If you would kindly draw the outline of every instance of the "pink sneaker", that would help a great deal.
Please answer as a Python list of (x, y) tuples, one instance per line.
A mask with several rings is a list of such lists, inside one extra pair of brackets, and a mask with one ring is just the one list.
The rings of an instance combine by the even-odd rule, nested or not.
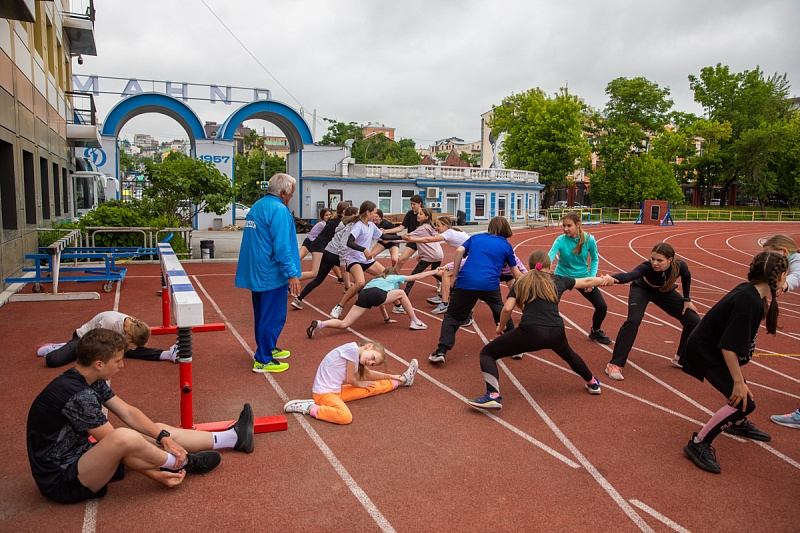
[(65, 345), (67, 343), (49, 343), (40, 346), (37, 350), (37, 355), (43, 357), (55, 350)]
[(605, 369), (605, 373), (613, 380), (620, 381), (624, 380), (620, 367), (616, 365), (612, 364), (608, 364)]

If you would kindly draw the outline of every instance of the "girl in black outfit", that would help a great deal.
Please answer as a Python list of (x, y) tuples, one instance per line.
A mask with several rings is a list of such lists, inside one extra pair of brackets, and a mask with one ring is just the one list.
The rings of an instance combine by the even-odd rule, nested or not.
[[(618, 283), (631, 283), (628, 301), (628, 315), (617, 336), (612, 358), (605, 371), (610, 378), (616, 380), (624, 380), (621, 369), (626, 363), (645, 313), (648, 304), (652, 302), (673, 318), (678, 319), (683, 327), (677, 353), (681, 353), (689, 335), (699, 322), (700, 318), (690, 298), (691, 275), (686, 264), (675, 257), (675, 252), (672, 246), (663, 242), (654, 246), (651, 252), (651, 259), (642, 263), (630, 272), (615, 274), (611, 276)], [(675, 282), (680, 277), (683, 295), (679, 294)], [(677, 355), (673, 361), (677, 365)]]
[[(480, 352), (480, 365), (486, 385), (486, 396), (468, 402), (471, 406), (483, 409), (501, 409), (501, 397), (499, 393), (499, 374), (496, 360), (527, 351), (554, 350), (585, 382), (585, 388), (591, 394), (601, 394), (600, 382), (591, 372), (584, 361), (570, 346), (566, 337), (563, 319), (559, 316), (558, 303), (564, 290), (580, 289), (614, 283), (610, 276), (598, 277), (575, 278), (550, 274), (551, 261), (546, 251), (536, 249), (529, 257), (529, 270), (510, 289), (496, 331), (501, 336), (488, 343)], [(515, 306), (523, 311), (519, 326), (503, 334), (504, 324), (508, 321)]]
[[(779, 311), (776, 293), (785, 282), (789, 268), (787, 259), (780, 253), (767, 251), (757, 254), (750, 264), (747, 282), (737, 286), (708, 311), (700, 323), (691, 334), (680, 359), (684, 372), (702, 381), (705, 379), (728, 399), (728, 403), (716, 412), (699, 433), (695, 433), (684, 449), (687, 456), (700, 468), (718, 474), (720, 470), (711, 442), (722, 431), (760, 441), (771, 441), (770, 436), (757, 428), (745, 417), (755, 409), (753, 396), (742, 375), (740, 367), (750, 361), (755, 348), (756, 338), (761, 321), (766, 319), (766, 332), (775, 336)], [(768, 293), (772, 296), (768, 306), (767, 297)]]

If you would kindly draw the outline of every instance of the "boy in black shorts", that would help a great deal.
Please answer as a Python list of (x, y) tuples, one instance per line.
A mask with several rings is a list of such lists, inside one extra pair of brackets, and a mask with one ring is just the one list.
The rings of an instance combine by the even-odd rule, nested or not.
[[(210, 472), (220, 463), (221, 457), (218, 452), (205, 450), (228, 448), (251, 453), (253, 449), (253, 415), (249, 403), (245, 405), (238, 421), (230, 430), (215, 433), (181, 429), (154, 423), (138, 409), (128, 404), (114, 394), (106, 382), (123, 367), (123, 355), (127, 347), (126, 338), (114, 331), (100, 328), (88, 331), (78, 342), (76, 365), (53, 380), (34, 400), (27, 420), (27, 447), (32, 473), (39, 489), (46, 498), (61, 503), (73, 503), (105, 496), (109, 480), (122, 478), (124, 464), (170, 488), (183, 482), (186, 473), (203, 474)], [(129, 427), (114, 428), (103, 413), (104, 405)], [(90, 435), (97, 443), (89, 441)]]

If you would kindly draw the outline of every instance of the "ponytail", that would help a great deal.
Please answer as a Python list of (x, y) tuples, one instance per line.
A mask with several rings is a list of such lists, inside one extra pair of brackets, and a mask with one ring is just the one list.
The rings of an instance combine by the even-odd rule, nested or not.
[(766, 251), (760, 253), (755, 256), (750, 265), (748, 275), (748, 281), (754, 284), (759, 283), (767, 283), (769, 287), (771, 296), (771, 300), (768, 305), (766, 297), (762, 298), (766, 322), (765, 326), (769, 334), (775, 335), (777, 330), (780, 329), (778, 325), (779, 307), (776, 295), (778, 289), (777, 283), (782, 273), (788, 271), (788, 261), (780, 252)]
[(523, 311), (526, 305), (537, 298), (541, 298), (553, 303), (557, 303), (558, 299), (557, 292), (551, 276), (548, 272), (543, 271), (550, 268), (551, 262), (547, 253), (542, 250), (536, 250), (529, 256), (529, 271), (519, 278), (514, 285), (514, 291), (516, 295), (516, 305)]

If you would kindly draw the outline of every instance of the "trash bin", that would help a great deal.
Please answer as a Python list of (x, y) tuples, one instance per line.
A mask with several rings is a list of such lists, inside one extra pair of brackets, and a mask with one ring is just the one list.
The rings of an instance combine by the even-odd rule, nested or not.
[(200, 240), (201, 259), (214, 259), (214, 240)]

